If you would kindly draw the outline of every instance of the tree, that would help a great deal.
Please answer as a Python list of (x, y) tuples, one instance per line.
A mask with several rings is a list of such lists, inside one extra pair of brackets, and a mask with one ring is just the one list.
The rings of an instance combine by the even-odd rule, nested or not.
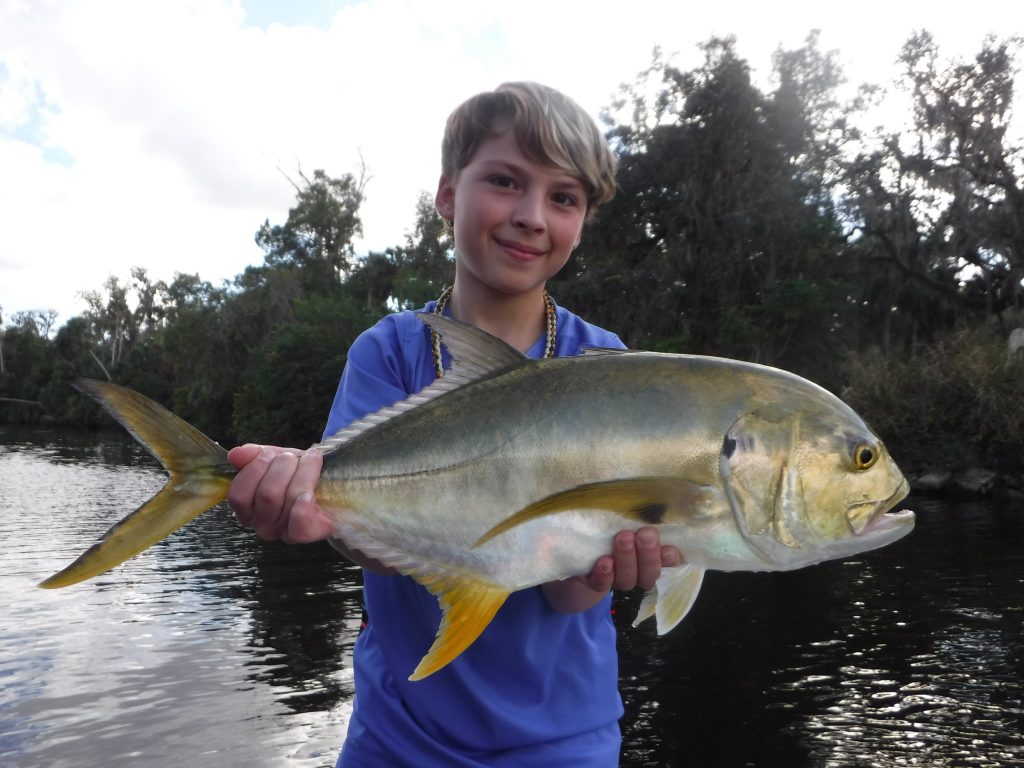
[(4, 369), (0, 374), (0, 398), (3, 402), (3, 416), (5, 420), (35, 422), (41, 415), (37, 407), (25, 404), (38, 402), (40, 389), (50, 376), (52, 359), (48, 352), (49, 341), (42, 331), (41, 318), (44, 322), (51, 315), (32, 311), (16, 312), (9, 326), (3, 332), (5, 362)]
[(358, 215), (366, 180), (365, 173), (358, 179), (349, 173), (334, 179), (318, 168), (311, 179), (299, 170), (300, 184), (292, 183), (296, 191), (296, 205), (290, 209), (285, 224), (271, 226), (268, 219), (260, 228), (255, 241), (264, 251), (267, 267), (293, 268), (300, 271), (304, 288), (308, 294), (329, 292), (337, 287), (353, 266), (352, 239), (361, 233), (361, 222)]
[(405, 309), (423, 306), (427, 301), (440, 295), (443, 289), (454, 281), (454, 245), (450, 231), (435, 209), (432, 196), (422, 192), (417, 201), (415, 223), (403, 246), (391, 248), (382, 253), (372, 253), (362, 260), (347, 282), (346, 289), (355, 297), (365, 297), (366, 312), (381, 313), (395, 309)]
[(431, 299), (437, 298), (445, 287), (454, 281), (454, 243), (451, 231), (436, 210), (432, 194), (421, 193), (416, 203), (414, 228), (407, 236), (405, 246), (395, 249), (392, 256), (398, 270), (394, 280), (393, 295), (398, 308), (420, 307)]
[(733, 39), (713, 39), (704, 45), (705, 65), (685, 73), (658, 59), (616, 105), (620, 112), (632, 105), (631, 123), (615, 125), (609, 135), (619, 159), (619, 194), (598, 216), (556, 288), (563, 300), (621, 333), (631, 346), (720, 354), (801, 366), (823, 356), (795, 339), (834, 343), (827, 333), (842, 288), (836, 280), (834, 257), (842, 241), (828, 193), (820, 186), (827, 154), (816, 141), (837, 75), (830, 58), (816, 53), (813, 36), (802, 56), (779, 56), (785, 66), (779, 92), (765, 95), (752, 84), (748, 64), (737, 56)]
[(48, 417), (57, 424), (79, 426), (95, 426), (104, 418), (99, 407), (88, 398), (76, 395), (71, 385), (72, 380), (83, 376), (94, 377), (100, 375), (101, 370), (97, 363), (94, 352), (96, 341), (92, 324), (86, 317), (73, 317), (58, 330), (48, 353), (52, 363), (46, 381), (41, 383), (39, 398)]
[(854, 255), (864, 272), (874, 271), (866, 304), (885, 316), (885, 340), (894, 335), (904, 345), (930, 339), (939, 331), (950, 328), (966, 312), (980, 318), (1020, 310), (1024, 301), (1024, 148), (1012, 142), (1010, 134), (1015, 55), (1021, 41), (987, 39), (972, 62), (955, 60), (943, 65), (933, 38), (925, 31), (910, 37), (898, 58), (903, 68), (900, 84), (912, 97), (914, 123), (910, 131), (883, 136), (880, 149), (860, 153), (848, 165), (847, 210), (858, 234)]
[(272, 441), (287, 445), (304, 445), (319, 439), (346, 359), (345, 351), (370, 321), (354, 301), (332, 297), (314, 296), (297, 304), (292, 319), (273, 332), (253, 353), (249, 367), (235, 398), (232, 432), (244, 440)]

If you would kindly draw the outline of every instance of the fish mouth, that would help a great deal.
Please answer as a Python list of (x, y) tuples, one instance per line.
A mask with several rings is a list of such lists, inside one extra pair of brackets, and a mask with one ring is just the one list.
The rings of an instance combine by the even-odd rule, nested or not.
[(852, 504), (848, 506), (846, 513), (849, 529), (854, 535), (860, 537), (872, 535), (885, 534), (904, 529), (908, 532), (913, 526), (916, 514), (910, 510), (895, 511), (891, 509), (909, 493), (909, 482), (903, 477), (900, 484), (889, 497), (873, 501)]

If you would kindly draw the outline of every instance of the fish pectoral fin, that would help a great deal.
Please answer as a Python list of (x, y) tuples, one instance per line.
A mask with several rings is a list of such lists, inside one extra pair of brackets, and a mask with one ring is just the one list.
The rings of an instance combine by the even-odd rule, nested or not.
[(173, 473), (163, 489), (139, 508), (114, 525), (93, 545), (68, 566), (39, 584), (43, 588), (59, 588), (71, 585), (104, 572), (122, 563), (186, 524), (203, 512), (226, 498), (231, 479), (222, 475), (211, 475), (186, 479)]
[(658, 634), (663, 635), (674, 627), (684, 618), (691, 608), (702, 585), (705, 569), (688, 564), (664, 569), (655, 586), (643, 599), (636, 618), (633, 623), (634, 627), (652, 615), (656, 617)]
[(434, 643), (409, 677), (410, 681), (420, 680), (446, 666), (472, 644), (486, 627), (510, 594), (508, 590), (464, 575), (445, 572), (418, 573), (412, 572), (411, 576), (437, 597), (442, 611), (442, 618)]
[(548, 515), (577, 510), (602, 510), (644, 525), (656, 525), (683, 519), (704, 507), (712, 492), (708, 487), (675, 478), (655, 476), (599, 482), (581, 485), (552, 495), (533, 503), (494, 526), (476, 541), (476, 547), (528, 521)]

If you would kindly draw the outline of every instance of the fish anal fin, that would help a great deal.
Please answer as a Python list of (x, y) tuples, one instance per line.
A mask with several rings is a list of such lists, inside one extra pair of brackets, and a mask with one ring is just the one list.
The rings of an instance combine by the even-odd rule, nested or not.
[(510, 594), (508, 590), (479, 580), (447, 572), (427, 574), (409, 574), (437, 597), (442, 611), (442, 618), (434, 643), (409, 677), (410, 682), (423, 679), (447, 665), (473, 643), (490, 622)]
[(643, 525), (657, 525), (667, 522), (681, 521), (705, 508), (712, 492), (708, 487), (669, 477), (654, 476), (584, 484), (549, 496), (525, 507), (490, 529), (476, 543), (476, 547), (528, 521), (548, 515), (574, 510), (589, 509), (603, 510)]
[(691, 608), (701, 588), (705, 570), (687, 563), (680, 566), (663, 569), (654, 589), (644, 597), (633, 626), (637, 625), (652, 615), (656, 617), (658, 635), (663, 635), (673, 628), (684, 618)]
[(186, 524), (203, 512), (226, 498), (232, 478), (217, 474), (186, 479), (173, 473), (163, 489), (136, 510), (109, 529), (99, 540), (64, 569), (41, 582), (38, 586), (49, 589), (65, 587), (107, 571), (146, 549)]

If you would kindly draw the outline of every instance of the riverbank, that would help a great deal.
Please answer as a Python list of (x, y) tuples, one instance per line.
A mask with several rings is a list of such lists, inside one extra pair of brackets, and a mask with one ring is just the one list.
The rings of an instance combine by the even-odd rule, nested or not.
[(983, 498), (990, 497), (1024, 501), (1024, 474), (1011, 472), (1002, 472), (982, 467), (970, 467), (960, 471), (942, 470), (926, 470), (915, 473), (908, 473), (908, 479), (914, 492), (927, 495), (969, 498)]

